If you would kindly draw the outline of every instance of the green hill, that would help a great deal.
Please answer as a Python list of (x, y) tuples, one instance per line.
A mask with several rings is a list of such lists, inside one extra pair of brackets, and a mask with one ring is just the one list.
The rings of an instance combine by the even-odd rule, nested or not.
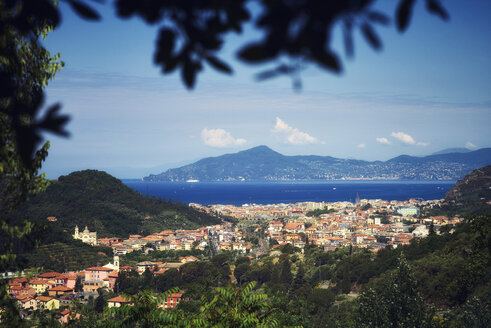
[[(29, 267), (41, 267), (46, 271), (52, 271), (61, 272), (75, 270), (82, 270), (85, 268), (93, 266), (101, 266), (113, 261), (111, 248), (105, 247), (95, 247), (79, 242), (68, 243), (54, 242), (55, 243), (45, 244), (40, 246), (29, 253), (24, 255)], [(100, 254), (104, 253), (108, 255)]]
[[(52, 181), (46, 191), (37, 195), (19, 210), (22, 215), (39, 224), (46, 224), (52, 229), (62, 230), (66, 233), (72, 234), (77, 224), (81, 230), (86, 226), (92, 231), (97, 231), (99, 237), (112, 236), (126, 238), (131, 234), (146, 234), (167, 229), (176, 229), (180, 228), (191, 229), (201, 226), (220, 223), (219, 219), (194, 209), (184, 204), (145, 196), (127, 187), (119, 180), (104, 172), (93, 170), (86, 170), (72, 173), (66, 176), (62, 176), (56, 181)], [(48, 222), (46, 217), (56, 217), (56, 222)]]

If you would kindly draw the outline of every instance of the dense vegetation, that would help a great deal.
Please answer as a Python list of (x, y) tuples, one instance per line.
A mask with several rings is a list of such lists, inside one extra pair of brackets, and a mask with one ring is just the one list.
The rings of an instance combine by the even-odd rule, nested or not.
[[(216, 224), (221, 222), (218, 218), (196, 210), (184, 204), (145, 196), (127, 187), (119, 180), (102, 171), (86, 170), (60, 177), (57, 181), (52, 181), (46, 191), (40, 193), (24, 204), (10, 216), (20, 223), (27, 218), (34, 223), (29, 241), (14, 243), (14, 251), (18, 256), (17, 262), (28, 267), (42, 267), (46, 270), (62, 271), (82, 269), (98, 263), (102, 265), (112, 261), (112, 248), (92, 247), (72, 238), (76, 224), (82, 231), (86, 225), (92, 231), (97, 231), (98, 238), (106, 236), (126, 238), (131, 234), (148, 234), (166, 229), (186, 228), (191, 229), (210, 224)], [(33, 251), (26, 243), (34, 244), (37, 240), (41, 246)], [(47, 217), (57, 217), (55, 222), (48, 221)], [(100, 251), (107, 256), (99, 254)]]
[(46, 218), (52, 216), (57, 218), (57, 222), (49, 222), (49, 225), (53, 225), (72, 233), (77, 224), (82, 231), (86, 225), (90, 231), (97, 231), (99, 237), (112, 236), (125, 238), (132, 234), (142, 233), (146, 234), (168, 229), (191, 229), (206, 225), (220, 223), (219, 219), (194, 209), (184, 204), (145, 196), (129, 188), (119, 180), (104, 172), (92, 170), (86, 170), (72, 173), (66, 176), (62, 176), (56, 181), (52, 181), (50, 185), (45, 192), (39, 194), (21, 208), (21, 213), (32, 220), (39, 223), (47, 223)]
[(426, 215), (438, 215), (453, 216), (458, 215), (462, 216), (467, 215), (491, 215), (491, 164), (473, 171), (460, 180), (449, 190), (445, 196), (445, 203), (441, 206), (424, 210)]
[(94, 266), (101, 266), (113, 261), (112, 254), (112, 249), (105, 247), (95, 247), (85, 244), (80, 241), (75, 241), (72, 243), (66, 243), (56, 242), (42, 245), (31, 252), (24, 255), (30, 267), (42, 268), (45, 271), (49, 271), (64, 272), (74, 270), (83, 270), (86, 268)]

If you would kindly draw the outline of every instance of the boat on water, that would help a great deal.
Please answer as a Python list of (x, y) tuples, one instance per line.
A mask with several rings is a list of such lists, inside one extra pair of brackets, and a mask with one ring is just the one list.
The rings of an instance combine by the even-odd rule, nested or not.
[(196, 179), (188, 179), (190, 180), (186, 180), (186, 182), (191, 183), (196, 183), (200, 181)]

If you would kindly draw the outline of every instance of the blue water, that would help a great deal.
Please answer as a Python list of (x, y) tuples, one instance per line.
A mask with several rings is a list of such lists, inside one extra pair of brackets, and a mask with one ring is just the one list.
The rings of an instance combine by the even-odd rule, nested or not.
[(407, 200), (411, 198), (421, 198), (426, 200), (443, 198), (445, 194), (453, 185), (455, 181), (424, 182), (420, 181), (326, 181), (318, 182), (306, 181), (284, 182), (200, 182), (196, 183), (178, 182), (145, 182), (138, 180), (122, 180), (126, 185), (146, 195), (188, 203), (197, 203), (205, 205), (212, 204), (223, 204), (240, 205), (248, 203), (264, 204), (283, 203), (291, 203), (308, 201), (321, 202), (350, 201), (355, 202), (357, 192), (362, 199)]

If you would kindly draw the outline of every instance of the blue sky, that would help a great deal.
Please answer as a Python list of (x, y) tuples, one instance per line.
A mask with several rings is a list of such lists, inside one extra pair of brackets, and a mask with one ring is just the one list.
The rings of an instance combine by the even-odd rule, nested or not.
[[(51, 179), (78, 169), (91, 168), (105, 169), (119, 177), (137, 177), (206, 157), (230, 153), (264, 144), (285, 155), (310, 154), (369, 160), (384, 160), (403, 154), (422, 156), (450, 147), (468, 147), (473, 149), (491, 146), (491, 43), (489, 37), (491, 30), (491, 2), (483, 0), (468, 2), (449, 0), (444, 2), (452, 18), (448, 23), (428, 14), (420, 2), (408, 31), (402, 35), (396, 32), (395, 26), (376, 28), (384, 42), (383, 52), (373, 52), (357, 32), (355, 40), (355, 58), (346, 60), (343, 75), (334, 75), (313, 65), (302, 73), (303, 90), (295, 92), (288, 77), (261, 82), (255, 81), (254, 74), (270, 66), (255, 67), (242, 64), (235, 60), (235, 52), (242, 43), (258, 35), (250, 28), (242, 36), (231, 35), (221, 56), (233, 65), (234, 74), (229, 76), (216, 73), (208, 67), (199, 75), (197, 86), (192, 92), (184, 88), (178, 74), (163, 76), (153, 62), (154, 45), (159, 27), (150, 27), (138, 19), (122, 20), (116, 18), (111, 4), (97, 7), (103, 15), (102, 22), (92, 23), (80, 19), (62, 3), (61, 8), (63, 21), (60, 27), (48, 36), (45, 45), (53, 53), (60, 52), (66, 66), (47, 87), (48, 103), (61, 102), (64, 112), (72, 116), (69, 124), (70, 138), (58, 138), (48, 134), (52, 146), (44, 168)], [(394, 1), (378, 1), (377, 5), (389, 13), (394, 13)], [(334, 46), (342, 54), (341, 32), (336, 30), (334, 36)]]

